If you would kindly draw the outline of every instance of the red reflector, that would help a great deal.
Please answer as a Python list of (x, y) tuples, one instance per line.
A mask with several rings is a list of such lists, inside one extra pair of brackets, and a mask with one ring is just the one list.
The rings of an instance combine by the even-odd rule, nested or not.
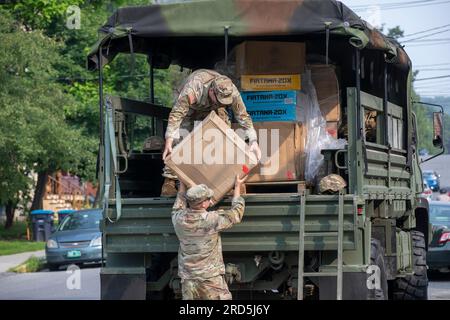
[(287, 172), (287, 177), (289, 180), (293, 180), (294, 178), (294, 176), (292, 172), (288, 171)]
[(442, 233), (438, 242), (440, 244), (444, 244), (448, 241), (450, 240), (450, 232), (446, 232)]
[(245, 165), (242, 166), (242, 172), (243, 170), (244, 174), (248, 174), (249, 172), (249, 168)]

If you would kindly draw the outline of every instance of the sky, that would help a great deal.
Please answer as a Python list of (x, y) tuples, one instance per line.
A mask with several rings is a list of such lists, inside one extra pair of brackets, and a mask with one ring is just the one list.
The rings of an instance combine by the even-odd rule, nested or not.
[[(342, 2), (375, 27), (380, 27), (385, 24), (384, 30), (398, 26), (404, 31), (405, 37), (400, 39), (412, 61), (414, 69), (419, 71), (414, 87), (421, 96), (450, 96), (450, 1), (446, 0), (378, 0), (373, 1), (367, 0), (342, 0)], [(445, 78), (425, 80), (420, 79), (441, 76), (449, 76)], [(434, 30), (422, 32), (430, 29)], [(442, 39), (437, 41), (432, 39)]]

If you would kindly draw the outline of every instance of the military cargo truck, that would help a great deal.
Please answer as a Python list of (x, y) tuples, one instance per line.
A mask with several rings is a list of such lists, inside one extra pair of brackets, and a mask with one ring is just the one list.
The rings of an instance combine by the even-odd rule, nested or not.
[[(347, 187), (336, 194), (322, 194), (298, 181), (291, 184), (265, 186), (269, 192), (249, 192), (245, 195), (246, 207), (243, 222), (222, 234), (223, 252), (233, 298), (335, 299), (427, 299), (427, 280), (426, 253), (430, 236), (427, 201), (417, 197), (422, 190), (422, 179), (418, 161), (416, 121), (412, 108), (412, 64), (403, 48), (394, 40), (386, 37), (338, 1), (284, 0), (251, 1), (247, 0), (209, 0), (174, 4), (120, 8), (100, 29), (100, 37), (88, 57), (89, 69), (98, 70), (101, 124), (98, 176), (103, 197), (104, 219), (102, 225), (104, 254), (107, 259), (101, 270), (101, 299), (171, 299), (180, 297), (180, 280), (177, 275), (177, 253), (179, 244), (171, 223), (171, 209), (175, 198), (159, 196), (162, 183), (161, 171), (163, 166), (160, 150), (134, 150), (131, 146), (133, 121), (138, 116), (149, 117), (149, 136), (163, 138), (170, 107), (157, 105), (154, 100), (154, 69), (176, 65), (186, 69), (213, 68), (219, 60), (227, 64), (229, 51), (246, 40), (297, 42), (306, 43), (307, 63), (316, 61), (336, 66), (340, 90), (341, 126), (338, 137), (347, 139), (348, 145), (342, 150), (323, 150), (327, 172), (339, 174), (347, 181)], [(105, 95), (103, 91), (103, 68), (119, 53), (146, 54), (150, 65), (150, 101), (140, 101)], [(435, 115), (435, 145), (442, 148), (442, 127), (439, 122), (442, 112)], [(367, 123), (364, 119), (368, 112), (376, 118), (371, 137), (367, 138)], [(225, 198), (216, 207), (228, 207), (231, 199)]]

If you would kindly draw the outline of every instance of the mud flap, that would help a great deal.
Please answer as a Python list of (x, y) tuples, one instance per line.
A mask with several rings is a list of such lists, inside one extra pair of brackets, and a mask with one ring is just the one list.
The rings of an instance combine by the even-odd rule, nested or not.
[(130, 268), (126, 268), (127, 270), (112, 270), (109, 268), (103, 268), (100, 275), (101, 279), (101, 300), (146, 300), (146, 276), (144, 268), (133, 268), (133, 270), (129, 270)]
[[(367, 280), (367, 274), (364, 272), (343, 272), (343, 300), (366, 300), (368, 295)], [(311, 277), (311, 280), (318, 285), (319, 288), (320, 300), (336, 300), (336, 277)]]

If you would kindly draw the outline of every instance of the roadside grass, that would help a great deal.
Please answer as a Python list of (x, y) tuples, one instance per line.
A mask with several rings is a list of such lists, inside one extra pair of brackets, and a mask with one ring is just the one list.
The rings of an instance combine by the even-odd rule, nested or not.
[(24, 240), (20, 241), (8, 241), (0, 240), (0, 256), (13, 254), (32, 251), (44, 250), (45, 248), (45, 242), (33, 242)]
[(38, 258), (34, 256), (32, 256), (22, 264), (18, 266), (9, 269), (8, 272), (23, 273), (33, 272), (37, 272), (45, 268), (46, 267), (45, 258)]
[(23, 221), (15, 221), (11, 227), (12, 228), (6, 229), (5, 230), (4, 223), (0, 224), (0, 240), (25, 240), (26, 238), (26, 233), (27, 223)]

